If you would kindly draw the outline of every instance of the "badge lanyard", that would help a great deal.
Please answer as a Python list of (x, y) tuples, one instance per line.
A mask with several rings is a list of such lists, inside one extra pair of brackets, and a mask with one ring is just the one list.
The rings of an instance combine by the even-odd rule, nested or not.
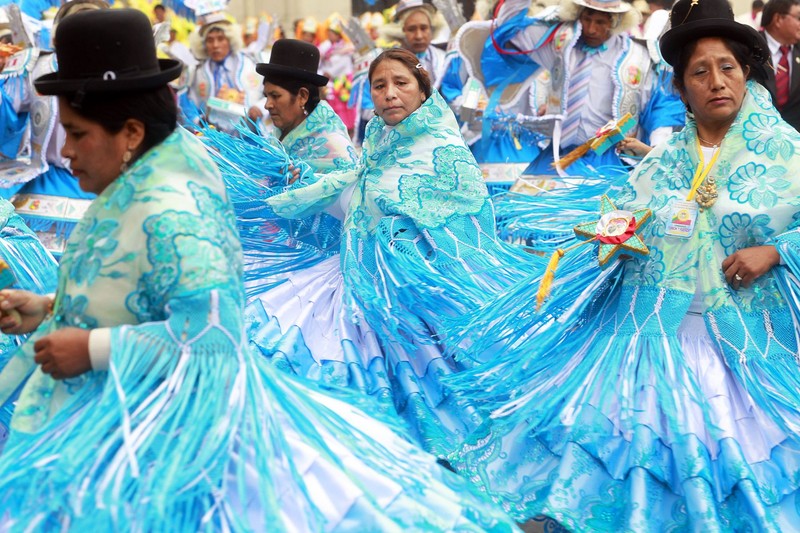
[(710, 162), (705, 166), (705, 156), (700, 143), (699, 139), (697, 139), (697, 149), (700, 160), (700, 163), (693, 178), (691, 188), (685, 201), (690, 202), (694, 200), (698, 189), (710, 172), (716, 162), (721, 151), (719, 147), (716, 148)]
[(695, 201), (698, 190), (706, 179), (717, 160), (721, 150), (717, 148), (708, 164), (705, 163), (705, 155), (700, 144), (698, 138), (697, 145), (697, 149), (700, 161), (691, 183), (690, 190), (685, 201), (674, 201), (671, 207), (669, 217), (665, 231), (665, 235), (683, 238), (690, 238), (693, 234), (698, 215), (698, 205)]

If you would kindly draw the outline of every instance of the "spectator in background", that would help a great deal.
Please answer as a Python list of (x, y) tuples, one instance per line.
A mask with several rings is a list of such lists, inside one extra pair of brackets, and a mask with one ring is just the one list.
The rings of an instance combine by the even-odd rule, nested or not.
[(320, 58), (319, 71), (330, 80), (326, 92), (326, 99), (335, 112), (343, 121), (348, 131), (352, 134), (355, 122), (355, 109), (348, 107), (347, 103), (349, 100), (354, 68), (353, 59), (355, 52), (354, 46), (344, 37), (341, 18), (338, 14), (334, 14), (326, 21), (327, 29), (327, 39), (319, 45)]
[(312, 17), (307, 17), (304, 19), (298, 20), (295, 24), (295, 32), (296, 38), (312, 44), (317, 45), (318, 41), (317, 34), (319, 27), (318, 21)]
[[(255, 71), (255, 63), (243, 53), (242, 33), (240, 27), (219, 13), (205, 17), (204, 23), (190, 37), (192, 52), (201, 62), (195, 71), (189, 86), (188, 98), (197, 108), (201, 114), (207, 114), (207, 102), (213, 97), (243, 105), (250, 119), (257, 120), (262, 117), (263, 100), (261, 80)], [(193, 116), (188, 111), (186, 115)]]
[(766, 85), (771, 94), (773, 102), (781, 114), (782, 118), (796, 129), (800, 129), (800, 63), (800, 52), (796, 46), (800, 38), (800, 0), (771, 0), (765, 5), (761, 20), (764, 29), (761, 33), (766, 39), (774, 69), (769, 69)]
[(757, 30), (762, 29), (762, 15), (765, 5), (763, 0), (753, 0), (750, 11), (741, 14), (736, 17), (736, 22), (747, 25)]
[(167, 17), (165, 16), (167, 15), (165, 5), (158, 4), (153, 7), (154, 24), (157, 24), (165, 22)]
[[(432, 45), (433, 37), (445, 23), (442, 16), (437, 14), (437, 9), (432, 5), (421, 0), (401, 0), (396, 7), (393, 24), (387, 25), (381, 31), (386, 38), (401, 38), (403, 47), (416, 55), (422, 66), (429, 73), (433, 87), (439, 89), (447, 66), (445, 51)], [(398, 29), (402, 29), (402, 33), (398, 33)]]

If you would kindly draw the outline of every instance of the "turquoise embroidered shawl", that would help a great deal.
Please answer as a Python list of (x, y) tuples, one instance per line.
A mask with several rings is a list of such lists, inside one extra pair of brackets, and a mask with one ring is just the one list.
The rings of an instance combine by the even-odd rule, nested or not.
[(399, 215), (410, 217), (420, 228), (431, 229), (442, 227), (451, 217), (478, 215), (489, 205), (486, 188), (480, 169), (464, 143), (455, 119), (437, 91), (423, 105), (395, 127), (389, 127), (377, 116), (368, 125), (360, 165), (355, 171), (333, 173), (308, 186), (290, 190), (267, 200), (277, 214), (285, 218), (302, 218), (326, 208), (338, 199), (344, 190), (353, 186), (353, 195), (345, 222), (344, 233), (354, 232), (362, 238), (374, 235), (381, 219), (386, 216)]
[(347, 170), (355, 167), (358, 160), (356, 153), (344, 124), (327, 102), (321, 101), (302, 123), (292, 130), (283, 138), (282, 142), (287, 152), (292, 158), (301, 160), (309, 164), (315, 172), (325, 173), (337, 170)]
[(719, 198), (710, 209), (701, 209), (693, 235), (688, 239), (665, 236), (671, 202), (686, 199), (698, 161), (696, 124), (692, 119), (665, 144), (654, 149), (630, 178), (629, 185), (622, 195), (629, 206), (642, 205), (651, 208), (655, 216), (647, 234), (647, 243), (651, 250), (649, 258), (628, 263), (624, 283), (629, 286), (664, 288), (693, 296), (698, 286), (702, 288), (705, 304), (712, 314), (731, 312), (734, 307), (740, 313), (750, 315), (764, 327), (760, 319), (765, 309), (778, 316), (787, 305), (777, 284), (775, 270), (761, 277), (749, 288), (731, 289), (725, 280), (721, 266), (724, 259), (741, 248), (777, 243), (789, 238), (800, 221), (800, 182), (794, 179), (800, 168), (800, 134), (781, 119), (766, 90), (754, 82), (749, 82), (740, 113), (721, 144), (719, 158), (709, 174), (716, 180)]
[[(413, 329), (420, 333), (414, 339), (419, 342), (435, 342), (428, 331), (447, 313), (460, 313), (484, 300), (488, 287), (501, 282), (510, 272), (497, 268), (503, 265), (520, 265), (530, 261), (499, 245), (496, 239), (494, 214), (481, 171), (463, 140), (456, 119), (438, 92), (434, 91), (424, 104), (394, 127), (390, 127), (378, 116), (368, 123), (360, 164), (355, 171), (330, 173), (311, 184), (271, 197), (267, 201), (277, 215), (287, 218), (301, 218), (314, 214), (340, 200), (347, 203), (342, 242), (342, 268), (349, 296), (358, 301), (359, 313), (366, 310), (366, 319), (375, 328), (388, 327), (387, 340), (398, 341)], [(490, 276), (467, 273), (495, 269)]]
[[(241, 253), (233, 213), (226, 199), (225, 188), (201, 144), (184, 130), (178, 130), (161, 144), (144, 155), (133, 167), (115, 181), (93, 202), (71, 236), (59, 267), (59, 279), (53, 318), (43, 323), (0, 375), (0, 400), (9, 397), (27, 375), (33, 373), (22, 391), (12, 423), (13, 429), (33, 433), (58, 414), (63, 406), (106, 382), (107, 373), (93, 371), (73, 379), (55, 381), (33, 363), (33, 345), (36, 340), (61, 327), (111, 328), (124, 338), (123, 326), (157, 322), (164, 328), (170, 319), (180, 322), (178, 309), (204, 308), (208, 306), (209, 291), (218, 288), (241, 306), (243, 299), (241, 284)], [(115, 361), (117, 351), (131, 350), (124, 342), (113, 343), (111, 361)], [(119, 365), (134, 364), (130, 361), (120, 361)]]

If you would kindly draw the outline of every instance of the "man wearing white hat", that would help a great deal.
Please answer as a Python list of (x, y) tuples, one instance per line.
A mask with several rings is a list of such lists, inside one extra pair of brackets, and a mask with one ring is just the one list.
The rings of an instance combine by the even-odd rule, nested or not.
[[(446, 55), (445, 51), (432, 45), (433, 38), (445, 24), (442, 16), (438, 15), (436, 7), (421, 0), (401, 0), (396, 6), (393, 24), (385, 26), (382, 30), (384, 36), (401, 39), (403, 47), (417, 55), (423, 67), (428, 73), (435, 88), (439, 88), (447, 67)], [(398, 30), (402, 31), (401, 35)]]
[[(638, 15), (627, 2), (619, 0), (564, 0), (556, 11), (550, 11), (548, 17), (535, 19), (525, 16), (530, 0), (507, 0), (499, 11), (495, 36), (501, 27), (510, 38), (496, 40), (496, 45), (504, 54), (526, 54), (541, 67), (550, 70), (552, 82), (541, 117), (542, 123), (552, 125), (552, 149), (543, 151), (526, 172), (537, 174), (553, 173), (552, 161), (591, 138), (611, 120), (619, 120), (628, 112), (638, 121), (637, 136), (646, 143), (653, 145), (667, 138), (675, 128), (684, 126), (684, 111), (676, 94), (668, 90), (658, 90), (659, 77), (654, 74), (653, 61), (645, 46), (633, 41), (626, 32), (638, 22)], [(622, 165), (616, 152), (611, 149), (601, 156), (590, 152), (581, 160), (589, 167), (578, 166), (569, 170), (574, 173), (580, 168)]]
[[(207, 104), (212, 97), (244, 106), (249, 118), (257, 122), (263, 115), (261, 111), (263, 106), (262, 83), (255, 71), (255, 62), (244, 54), (241, 29), (220, 12), (205, 16), (204, 24), (189, 36), (193, 55), (202, 61), (195, 70), (189, 85), (189, 100), (203, 113), (207, 113)], [(190, 117), (192, 113), (186, 112)]]

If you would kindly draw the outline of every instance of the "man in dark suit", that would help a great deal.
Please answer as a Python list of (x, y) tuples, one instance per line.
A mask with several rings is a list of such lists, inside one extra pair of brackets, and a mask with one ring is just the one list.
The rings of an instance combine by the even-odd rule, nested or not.
[(770, 50), (774, 71), (770, 71), (767, 86), (774, 103), (784, 119), (800, 132), (800, 48), (797, 44), (800, 40), (800, 0), (769, 0), (765, 6), (762, 15), (763, 34)]

